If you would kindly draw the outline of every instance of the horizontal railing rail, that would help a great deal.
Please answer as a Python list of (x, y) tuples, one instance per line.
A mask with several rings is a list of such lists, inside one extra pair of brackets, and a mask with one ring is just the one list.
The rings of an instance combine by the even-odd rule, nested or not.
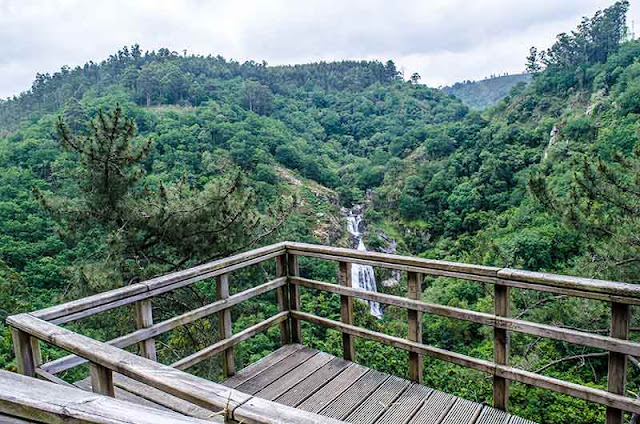
[(108, 423), (131, 424), (211, 424), (212, 422), (223, 423), (225, 417), (212, 413), (206, 420), (189, 417), (170, 411), (164, 411), (150, 407), (88, 393), (73, 386), (69, 387), (61, 387), (50, 382), (40, 381), (6, 371), (0, 371), (0, 423), (56, 423), (101, 424)]
[[(14, 331), (14, 347), (20, 372), (64, 384), (57, 374), (89, 361), (95, 391), (113, 395), (113, 382), (110, 373), (116, 372), (201, 405), (202, 398), (191, 392), (181, 392), (188, 384), (169, 390), (168, 382), (172, 377), (184, 382), (182, 371), (216, 354), (222, 354), (223, 375), (229, 376), (234, 373), (234, 345), (279, 324), (282, 343), (302, 343), (300, 323), (304, 321), (342, 332), (344, 359), (355, 360), (354, 337), (372, 340), (409, 351), (409, 378), (422, 382), (422, 354), (493, 375), (493, 406), (507, 410), (509, 382), (514, 381), (546, 389), (607, 406), (607, 424), (621, 424), (624, 410), (640, 414), (640, 400), (624, 396), (627, 368), (627, 355), (640, 356), (640, 343), (628, 340), (630, 305), (640, 305), (640, 286), (626, 283), (435, 260), (301, 243), (283, 242), (121, 288), (31, 313), (12, 317), (7, 320)], [(511, 332), (552, 339), (609, 352), (607, 390), (596, 389), (512, 367), (508, 364), (509, 336)], [(547, 292), (611, 302), (611, 335), (595, 334), (509, 317), (510, 288)], [(154, 337), (218, 313), (219, 341), (167, 366), (158, 364), (173, 371), (161, 382), (149, 374), (161, 370), (133, 360), (140, 367), (124, 368), (118, 361), (122, 353), (156, 364)], [(471, 357), (425, 344), (422, 339), (422, 314), (427, 314), (494, 327), (494, 361)], [(494, 313), (480, 312), (422, 301), (422, 276), (449, 277), (491, 284), (494, 288)], [(132, 304), (136, 306), (137, 330), (104, 343), (94, 341), (64, 329), (60, 325), (119, 307)], [(216, 302), (154, 324), (150, 301), (153, 297), (213, 277), (217, 278)], [(408, 338), (401, 338), (358, 327), (354, 323), (353, 302), (355, 298), (407, 309)], [(407, 272), (407, 297), (397, 296), (354, 288), (351, 279), (351, 264), (361, 264)], [(230, 308), (255, 297), (276, 290), (279, 313), (236, 334), (232, 334)], [(229, 294), (229, 272), (272, 259), (276, 260), (276, 278), (234, 295)], [(300, 287), (333, 293), (340, 296), (341, 321), (336, 321), (301, 311)], [(338, 284), (301, 278), (298, 265), (299, 256), (338, 262)], [(259, 421), (260, 409), (269, 406), (238, 392), (232, 397), (240, 403), (232, 406), (249, 422), (270, 422), (271, 413), (263, 411), (267, 421)], [(69, 355), (42, 365), (37, 338), (69, 351)], [(219, 407), (221, 386), (208, 386), (214, 396), (206, 405)], [(114, 355), (111, 359), (105, 355), (94, 357), (83, 343)], [(121, 349), (139, 343), (142, 358)]]
[[(198, 377), (98, 341), (52, 324), (27, 314), (20, 314), (8, 318), (9, 325), (38, 339), (64, 349), (90, 361), (93, 367), (91, 375), (111, 375), (106, 378), (92, 378), (92, 386), (96, 392), (96, 386), (104, 385), (106, 381), (113, 379), (112, 373), (115, 372), (212, 411), (223, 411), (226, 416), (235, 421), (247, 423), (338, 423), (338, 421), (249, 395), (222, 385)], [(111, 394), (113, 398), (113, 388), (111, 388)]]

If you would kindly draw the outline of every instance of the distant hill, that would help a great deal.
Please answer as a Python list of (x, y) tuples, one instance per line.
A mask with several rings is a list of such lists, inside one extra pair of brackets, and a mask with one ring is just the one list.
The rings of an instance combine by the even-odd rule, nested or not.
[(453, 85), (442, 88), (445, 93), (454, 95), (470, 107), (476, 109), (483, 109), (495, 104), (509, 93), (512, 88), (520, 82), (524, 82), (528, 84), (531, 80), (531, 74), (522, 73), (524, 74), (508, 75), (485, 79), (480, 81), (470, 81), (460, 82)]

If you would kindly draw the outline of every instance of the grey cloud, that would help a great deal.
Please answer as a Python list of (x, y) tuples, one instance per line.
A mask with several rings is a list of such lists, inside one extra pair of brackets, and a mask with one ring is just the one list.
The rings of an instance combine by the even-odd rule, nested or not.
[[(90, 60), (99, 61), (123, 46), (138, 43), (145, 49), (168, 48), (206, 54), (217, 54), (240, 60), (264, 60), (277, 64), (351, 58), (392, 59), (409, 72), (418, 71), (423, 75), (423, 82), (433, 85), (452, 83), (460, 79), (477, 79), (494, 72), (520, 72), (529, 45), (549, 46), (556, 33), (572, 29), (580, 18), (609, 5), (614, 0), (424, 0), (420, 1), (346, 0), (261, 0), (138, 0), (133, 2), (122, 0), (0, 0), (0, 98), (28, 89), (36, 72), (55, 72), (63, 65), (80, 65)], [(632, 4), (632, 15), (637, 12)]]

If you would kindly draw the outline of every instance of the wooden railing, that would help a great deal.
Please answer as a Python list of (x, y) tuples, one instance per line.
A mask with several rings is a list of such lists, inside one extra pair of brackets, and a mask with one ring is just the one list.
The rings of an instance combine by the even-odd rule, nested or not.
[[(494, 406), (506, 410), (508, 406), (509, 382), (516, 381), (607, 406), (606, 424), (623, 423), (623, 410), (640, 414), (640, 400), (624, 396), (627, 371), (627, 355), (640, 356), (640, 344), (627, 339), (631, 305), (640, 305), (640, 286), (623, 283), (433, 260), (299, 243), (284, 242), (122, 288), (31, 313), (9, 317), (8, 322), (12, 328), (18, 367), (21, 373), (65, 384), (56, 374), (89, 361), (94, 391), (112, 396), (114, 392), (113, 372), (119, 373), (181, 398), (213, 410), (227, 409), (234, 419), (249, 422), (336, 422), (329, 419), (250, 396), (181, 371), (217, 354), (222, 354), (223, 375), (230, 376), (235, 372), (233, 349), (235, 345), (272, 326), (279, 325), (283, 343), (302, 343), (301, 320), (342, 332), (344, 359), (355, 360), (355, 336), (409, 351), (409, 377), (421, 383), (424, 355), (490, 374), (494, 377), (493, 394)], [(510, 332), (517, 332), (609, 351), (608, 390), (596, 389), (512, 367), (508, 364)], [(607, 336), (542, 324), (508, 317), (511, 287), (607, 301), (611, 304), (611, 334)], [(422, 317), (425, 313), (494, 327), (494, 358), (491, 362), (424, 344), (422, 338)], [(451, 277), (491, 284), (495, 287), (494, 313), (490, 314), (421, 301), (421, 282), (424, 275)], [(156, 362), (154, 337), (213, 314), (218, 314), (220, 341), (168, 366)], [(159, 323), (153, 323), (150, 298), (205, 279), (217, 277), (217, 301)], [(58, 325), (126, 305), (135, 304), (138, 330), (104, 343), (75, 333)], [(396, 337), (356, 326), (353, 317), (353, 297), (407, 309), (408, 338)], [(351, 266), (355, 263), (407, 272), (408, 292), (406, 297), (366, 291), (351, 287)], [(231, 333), (230, 307), (272, 290), (276, 290), (279, 310), (277, 314), (236, 334)], [(276, 279), (230, 296), (228, 274), (233, 271), (272, 259), (276, 261)], [(341, 320), (337, 321), (301, 311), (300, 286), (340, 294)], [(300, 277), (298, 257), (309, 257), (338, 262), (338, 285)], [(71, 352), (69, 356), (42, 364), (38, 339)], [(139, 343), (142, 358), (121, 349)]]

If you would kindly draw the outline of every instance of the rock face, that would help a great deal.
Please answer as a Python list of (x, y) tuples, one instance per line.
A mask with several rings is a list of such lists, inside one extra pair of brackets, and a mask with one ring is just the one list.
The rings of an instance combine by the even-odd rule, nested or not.
[(550, 150), (557, 142), (559, 138), (559, 128), (555, 125), (554, 125), (550, 132), (550, 138), (547, 146), (545, 149), (543, 159), (547, 159)]

